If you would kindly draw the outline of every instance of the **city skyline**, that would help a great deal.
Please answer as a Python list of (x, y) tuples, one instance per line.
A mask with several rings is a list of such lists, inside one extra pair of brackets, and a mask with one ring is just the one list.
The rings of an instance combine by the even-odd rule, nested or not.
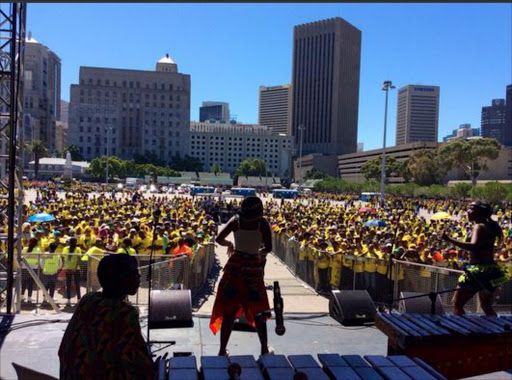
[[(201, 101), (219, 99), (230, 103), (231, 110), (243, 123), (258, 123), (258, 86), (272, 86), (291, 82), (293, 35), (293, 27), (300, 24), (340, 16), (362, 31), (361, 76), (357, 142), (364, 142), (366, 150), (381, 147), (384, 109), (384, 94), (380, 89), (383, 81), (389, 79), (398, 87), (409, 84), (439, 85), (443, 93), (439, 108), (439, 139), (458, 125), (466, 122), (480, 128), (480, 111), (491, 99), (504, 97), (504, 88), (512, 82), (511, 52), (502, 46), (510, 46), (512, 5), (507, 4), (229, 4), (30, 4), (27, 28), (35, 38), (55, 52), (62, 60), (62, 98), (69, 101), (69, 84), (77, 82), (79, 66), (114, 67), (147, 71), (166, 51), (180, 66), (180, 71), (191, 76), (191, 120), (197, 120)], [(387, 146), (395, 145), (396, 93), (390, 92)], [(130, 33), (129, 17), (142, 12), (152, 17), (151, 21), (141, 20), (145, 33)], [(103, 27), (95, 29), (87, 25), (88, 15), (94, 15)], [(153, 36), (151, 45), (144, 42), (146, 32)], [(220, 50), (213, 47), (214, 42), (224, 47)], [(205, 53), (198, 57), (197, 50)], [(492, 60), (481, 59), (493, 56)]]

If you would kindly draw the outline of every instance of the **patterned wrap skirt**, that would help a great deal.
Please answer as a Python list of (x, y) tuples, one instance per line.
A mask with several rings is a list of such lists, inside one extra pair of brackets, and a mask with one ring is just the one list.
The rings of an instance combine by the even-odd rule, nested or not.
[(475, 292), (486, 289), (491, 292), (495, 291), (497, 287), (510, 280), (510, 277), (506, 270), (496, 263), (492, 263), (488, 264), (466, 264), (465, 268), (469, 274), (465, 272), (458, 278), (458, 285), (461, 287), (466, 287)]
[(235, 314), (235, 318), (239, 317), (244, 313), (249, 324), (255, 327), (255, 316), (270, 309), (269, 303), (263, 277), (263, 272), (264, 260), (258, 255), (251, 255), (236, 251), (229, 259), (224, 269), (224, 273), (219, 284), (210, 322), (210, 329), (215, 334), (219, 331), (222, 324), (223, 317), (226, 315)]

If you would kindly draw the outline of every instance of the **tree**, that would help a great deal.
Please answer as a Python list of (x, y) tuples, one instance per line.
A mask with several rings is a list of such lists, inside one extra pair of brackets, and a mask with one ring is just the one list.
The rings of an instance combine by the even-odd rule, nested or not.
[(216, 163), (212, 166), (211, 171), (211, 172), (215, 174), (216, 177), (218, 173), (222, 172), (222, 168)]
[(35, 162), (34, 171), (35, 176), (37, 179), (39, 172), (39, 164), (40, 158), (48, 154), (49, 152), (48, 148), (44, 145), (43, 141), (42, 141), (38, 139), (33, 139), (35, 140), (32, 140), (28, 147), (29, 151), (34, 154), (34, 158)]
[(406, 163), (407, 168), (415, 183), (421, 186), (428, 186), (441, 183), (447, 171), (441, 160), (440, 156), (436, 150), (421, 150), (412, 154)]
[(458, 198), (462, 198), (464, 201), (470, 194), (473, 186), (471, 184), (467, 183), (457, 183), (451, 190), (452, 195)]
[(313, 167), (313, 168), (305, 173), (305, 180), (314, 179), (323, 179), (328, 177), (329, 175), (323, 170), (318, 169)]
[[(392, 156), (386, 156), (386, 183), (390, 182), (389, 181), (389, 177), (392, 175), (402, 177), (407, 180), (410, 176), (404, 163), (398, 160)], [(369, 181), (374, 180), (379, 182), (381, 178), (382, 162), (382, 155), (376, 158), (368, 161), (361, 167), (361, 171), (365, 177)]]
[(235, 172), (236, 176), (266, 176), (268, 173), (265, 161), (261, 159), (254, 159), (248, 158), (241, 161), (238, 167)]
[(79, 148), (75, 145), (69, 145), (68, 147), (64, 149), (63, 154), (64, 158), (63, 156), (64, 159), (66, 155), (66, 152), (70, 152), (72, 161), (84, 161), (84, 159), (82, 155), (79, 150)]
[(483, 171), (489, 170), (487, 164), (489, 160), (494, 160), (498, 158), (501, 147), (497, 140), (493, 139), (481, 138), (483, 139), (473, 139), (469, 140), (457, 139), (453, 140), (445, 145), (438, 148), (439, 153), (448, 171), (454, 168), (461, 169), (464, 173), (467, 179), (471, 179), (473, 185), (476, 185), (479, 174)]
[[(109, 175), (109, 179), (116, 177), (125, 177), (125, 163), (126, 162), (115, 156), (109, 156), (108, 163)], [(94, 158), (91, 162), (89, 167), (88, 172), (96, 178), (100, 179), (105, 177), (106, 173), (106, 157), (104, 154), (103, 156)]]

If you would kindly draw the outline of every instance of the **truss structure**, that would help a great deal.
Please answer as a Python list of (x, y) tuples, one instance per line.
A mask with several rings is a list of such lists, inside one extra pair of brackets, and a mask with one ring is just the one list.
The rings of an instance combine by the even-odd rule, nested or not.
[(23, 151), (23, 99), (24, 61), (26, 26), (26, 3), (16, 3), (0, 2), (0, 9), (0, 224), (7, 225), (7, 229), (0, 236), (0, 240), (7, 241), (7, 256), (6, 265), (0, 265), (0, 311), (4, 306), (8, 314), (19, 311), (20, 305), (20, 296), (16, 297), (17, 305), (12, 304), (15, 293), (19, 295), (20, 277), (15, 274), (14, 263), (21, 263), (21, 234), (24, 197), (23, 184), (23, 164), (21, 159)]

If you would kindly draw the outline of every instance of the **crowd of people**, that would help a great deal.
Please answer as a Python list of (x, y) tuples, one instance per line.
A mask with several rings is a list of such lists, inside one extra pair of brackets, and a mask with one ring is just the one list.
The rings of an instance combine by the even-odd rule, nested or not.
[[(81, 290), (85, 285), (88, 262), (91, 256), (100, 257), (106, 253), (127, 253), (131, 255), (148, 255), (152, 252), (156, 259), (160, 260), (173, 256), (187, 254), (191, 259), (197, 245), (204, 245), (212, 242), (217, 232), (221, 207), (229, 212), (237, 207), (237, 201), (214, 201), (205, 198), (167, 197), (157, 195), (143, 196), (138, 192), (114, 194), (104, 193), (92, 194), (83, 190), (59, 194), (55, 189), (42, 188), (37, 191), (36, 199), (29, 202), (25, 205), (24, 215), (28, 216), (39, 213), (48, 213), (55, 217), (55, 221), (43, 222), (24, 222), (22, 228), (22, 243), (23, 251), (30, 266), (40, 278), (53, 299), (56, 290), (58, 275), (65, 276), (65, 290), (63, 296), (69, 301), (76, 296), (78, 300), (82, 297)], [(28, 270), (22, 268), (22, 297), (31, 303), (35, 284)], [(94, 264), (97, 268), (97, 260), (92, 260)], [(4, 241), (2, 249), (7, 249)]]
[[(389, 257), (401, 258), (405, 261), (462, 270), (469, 257), (468, 252), (449, 241), (440, 238), (444, 230), (449, 237), (463, 241), (469, 241), (473, 227), (466, 214), (469, 202), (457, 201), (389, 198), (384, 209), (372, 203), (368, 205), (355, 202), (352, 195), (345, 199), (339, 194), (336, 203), (323, 199), (301, 200), (285, 203), (273, 201), (267, 203), (265, 212), (269, 219), (274, 233), (277, 237), (275, 251), (290, 242), (295, 242), (300, 248), (296, 250), (298, 271), (308, 279), (314, 277), (316, 271), (317, 281), (311, 280), (320, 292), (329, 292), (331, 288), (353, 288), (353, 273), (357, 274), (355, 283), (356, 289), (368, 289), (375, 301), (384, 302), (387, 292), (386, 279), (394, 280), (395, 272), (388, 269)], [(512, 214), (510, 209), (495, 208), (496, 217), (506, 236), (495, 244), (494, 260), (512, 275), (512, 260), (509, 252), (512, 247)], [(429, 269), (418, 270), (419, 282), (426, 282), (432, 275)], [(431, 218), (432, 214), (440, 211), (447, 212), (451, 217), (440, 219)], [(307, 260), (316, 262), (316, 267), (309, 271), (304, 266)], [(404, 280), (403, 267), (399, 267), (398, 280)], [(355, 260), (350, 257), (362, 257), (366, 260)], [(379, 221), (374, 227), (370, 221)]]

